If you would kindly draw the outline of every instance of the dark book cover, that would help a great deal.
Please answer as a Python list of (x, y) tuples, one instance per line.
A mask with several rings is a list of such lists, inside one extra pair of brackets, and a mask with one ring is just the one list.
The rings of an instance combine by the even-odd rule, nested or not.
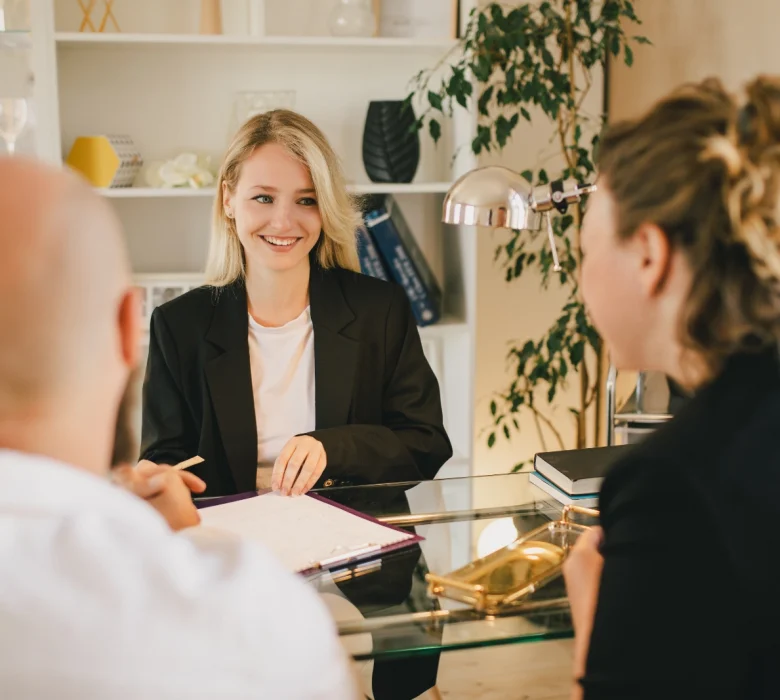
[(387, 281), (390, 280), (389, 274), (385, 265), (384, 261), (379, 253), (373, 240), (365, 228), (361, 227), (356, 232), (358, 252), (361, 270), (363, 274)]
[(393, 280), (404, 289), (410, 302), (418, 326), (430, 325), (441, 318), (442, 293), (401, 211), (393, 197), (388, 194), (380, 203), (365, 214), (364, 219), (369, 232), (386, 265)]
[(631, 449), (633, 445), (618, 445), (612, 446), (537, 453), (534, 459), (534, 469), (553, 484), (569, 495), (594, 494), (598, 492), (604, 477), (611, 467)]

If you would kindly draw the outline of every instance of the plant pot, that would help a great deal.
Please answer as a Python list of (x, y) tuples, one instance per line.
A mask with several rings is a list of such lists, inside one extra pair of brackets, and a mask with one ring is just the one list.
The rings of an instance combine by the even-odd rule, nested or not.
[(374, 182), (397, 183), (407, 183), (412, 181), (418, 168), (420, 156), (420, 142), (418, 133), (411, 130), (416, 118), (411, 105), (405, 107), (403, 101), (370, 101), (364, 128), (362, 147), (363, 162), (368, 177)]

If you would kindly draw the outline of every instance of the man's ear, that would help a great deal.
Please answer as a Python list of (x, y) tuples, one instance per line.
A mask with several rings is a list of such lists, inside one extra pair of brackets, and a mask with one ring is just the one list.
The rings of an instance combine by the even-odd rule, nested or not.
[(123, 359), (130, 373), (138, 366), (140, 350), (139, 349), (141, 332), (140, 331), (140, 300), (138, 290), (130, 287), (123, 295), (120, 302), (118, 317), (118, 329), (120, 336), (120, 346)]
[(637, 230), (631, 240), (639, 257), (639, 271), (640, 281), (648, 297), (656, 296), (663, 288), (668, 276), (672, 259), (672, 249), (666, 233), (657, 225), (649, 223), (643, 223)]

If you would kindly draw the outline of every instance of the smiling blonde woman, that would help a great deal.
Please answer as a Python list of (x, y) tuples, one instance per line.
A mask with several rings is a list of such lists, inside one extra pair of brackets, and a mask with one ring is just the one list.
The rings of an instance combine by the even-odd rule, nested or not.
[(339, 160), (319, 129), (302, 115), (280, 109), (251, 118), (235, 136), (220, 170), (206, 274), (208, 284), (157, 308), (152, 316), (148, 365), (143, 398), (142, 458), (151, 462), (172, 464), (197, 454), (206, 460), (194, 470), (207, 484), (206, 496), (234, 494), (268, 486), (287, 494), (301, 494), (316, 486), (432, 479), (453, 451), (444, 429), (438, 383), (424, 355), (411, 308), (401, 287), (360, 274), (355, 235), (361, 220), (359, 209), (347, 190)]

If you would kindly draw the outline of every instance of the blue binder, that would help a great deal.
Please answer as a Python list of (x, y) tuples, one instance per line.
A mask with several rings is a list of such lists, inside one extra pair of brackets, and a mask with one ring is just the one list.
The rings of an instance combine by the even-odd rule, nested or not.
[(392, 196), (388, 194), (380, 205), (364, 215), (366, 225), (387, 266), (393, 280), (403, 287), (409, 300), (418, 326), (431, 325), (441, 318), (442, 293), (400, 209)]

